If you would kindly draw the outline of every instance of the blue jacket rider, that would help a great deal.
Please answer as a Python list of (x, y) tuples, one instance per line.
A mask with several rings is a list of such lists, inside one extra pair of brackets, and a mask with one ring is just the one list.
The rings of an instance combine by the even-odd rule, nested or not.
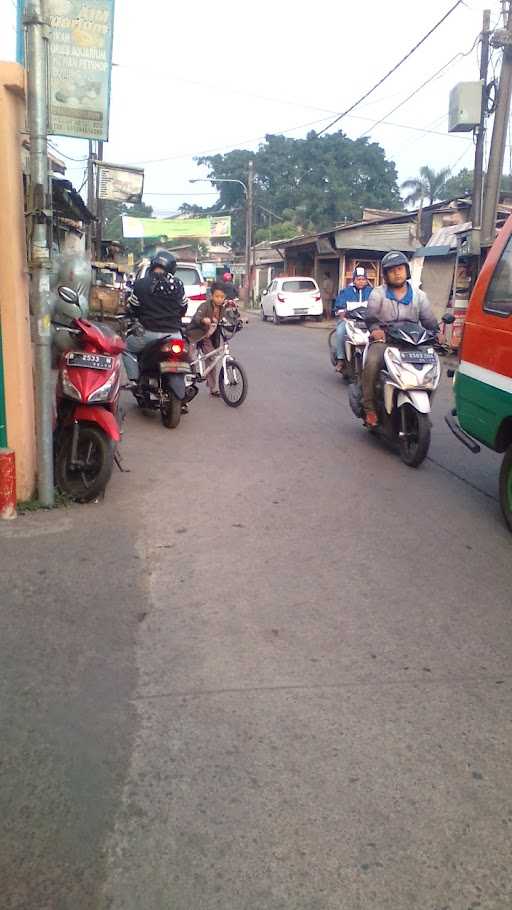
[(372, 286), (368, 280), (365, 269), (360, 266), (355, 269), (353, 273), (353, 280), (348, 286), (339, 292), (334, 305), (335, 315), (338, 320), (336, 331), (336, 351), (337, 363), (336, 368), (337, 372), (342, 372), (344, 365), (345, 357), (346, 317), (347, 309), (352, 309), (354, 303), (366, 304), (372, 290)]

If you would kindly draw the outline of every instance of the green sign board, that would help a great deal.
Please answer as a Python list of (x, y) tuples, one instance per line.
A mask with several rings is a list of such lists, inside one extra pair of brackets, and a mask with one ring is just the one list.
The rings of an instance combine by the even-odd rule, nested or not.
[(114, 11), (114, 0), (47, 0), (47, 10), (49, 22), (49, 134), (96, 140), (108, 140), (108, 135)]
[(163, 219), (137, 218), (129, 216), (123, 216), (123, 237), (128, 238), (164, 238), (169, 239), (184, 238), (215, 239), (227, 238), (231, 236), (231, 217), (178, 218), (174, 219)]

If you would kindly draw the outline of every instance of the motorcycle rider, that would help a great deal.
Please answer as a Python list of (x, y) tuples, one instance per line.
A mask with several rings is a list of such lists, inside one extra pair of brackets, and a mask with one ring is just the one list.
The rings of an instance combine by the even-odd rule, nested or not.
[[(137, 299), (130, 301), (129, 308), (131, 315), (135, 316), (145, 329), (142, 336), (130, 335), (127, 340), (128, 351), (133, 354), (139, 354), (147, 346), (158, 339), (169, 336), (182, 337), (182, 317), (187, 309), (184, 287), (180, 279), (175, 277), (177, 263), (173, 254), (165, 250), (160, 250), (152, 258), (145, 276), (135, 281), (132, 295)], [(134, 381), (138, 380), (138, 367), (135, 359), (129, 356), (124, 358), (126, 371), (129, 379)]]
[(354, 269), (351, 283), (339, 292), (336, 298), (334, 306), (335, 315), (338, 320), (336, 328), (336, 357), (337, 361), (336, 368), (337, 372), (343, 372), (345, 357), (346, 320), (348, 312), (347, 309), (348, 303), (358, 302), (362, 305), (367, 302), (372, 290), (372, 287), (367, 277), (366, 270), (360, 266)]
[(375, 387), (378, 374), (384, 363), (384, 356), (387, 346), (385, 328), (388, 324), (398, 321), (420, 322), (427, 329), (439, 330), (439, 326), (430, 302), (425, 292), (414, 288), (410, 281), (411, 274), (408, 259), (401, 251), (391, 251), (382, 258), (381, 266), (384, 280), (383, 284), (372, 290), (368, 300), (366, 320), (370, 333), (370, 345), (367, 351), (362, 380), (363, 403), (367, 426), (375, 428), (378, 424), (375, 400)]
[(233, 301), (239, 298), (239, 288), (235, 285), (233, 273), (226, 271), (223, 276), (222, 282), (225, 288), (226, 296), (227, 301)]

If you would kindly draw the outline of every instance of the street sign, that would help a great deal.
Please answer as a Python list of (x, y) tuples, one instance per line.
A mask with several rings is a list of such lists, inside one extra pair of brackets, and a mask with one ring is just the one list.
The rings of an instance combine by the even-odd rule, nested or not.
[(140, 203), (142, 199), (144, 180), (144, 170), (142, 169), (110, 164), (97, 160), (96, 165), (98, 169), (98, 198), (100, 199), (130, 203)]
[(225, 238), (231, 236), (231, 216), (219, 217), (187, 218), (163, 219), (137, 218), (129, 216), (123, 216), (123, 237), (128, 238), (165, 238), (169, 239), (184, 238), (195, 238), (202, 239)]
[(96, 140), (108, 140), (114, 9), (114, 0), (46, 0), (49, 23), (49, 134)]

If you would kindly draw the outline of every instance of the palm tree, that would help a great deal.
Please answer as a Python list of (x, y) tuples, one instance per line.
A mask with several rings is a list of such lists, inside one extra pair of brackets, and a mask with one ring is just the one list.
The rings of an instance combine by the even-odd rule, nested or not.
[(406, 181), (401, 185), (401, 189), (410, 191), (404, 200), (406, 206), (419, 204), (420, 209), (427, 200), (430, 206), (444, 195), (447, 180), (450, 174), (450, 168), (444, 168), (437, 172), (426, 165), (420, 168), (419, 177)]

